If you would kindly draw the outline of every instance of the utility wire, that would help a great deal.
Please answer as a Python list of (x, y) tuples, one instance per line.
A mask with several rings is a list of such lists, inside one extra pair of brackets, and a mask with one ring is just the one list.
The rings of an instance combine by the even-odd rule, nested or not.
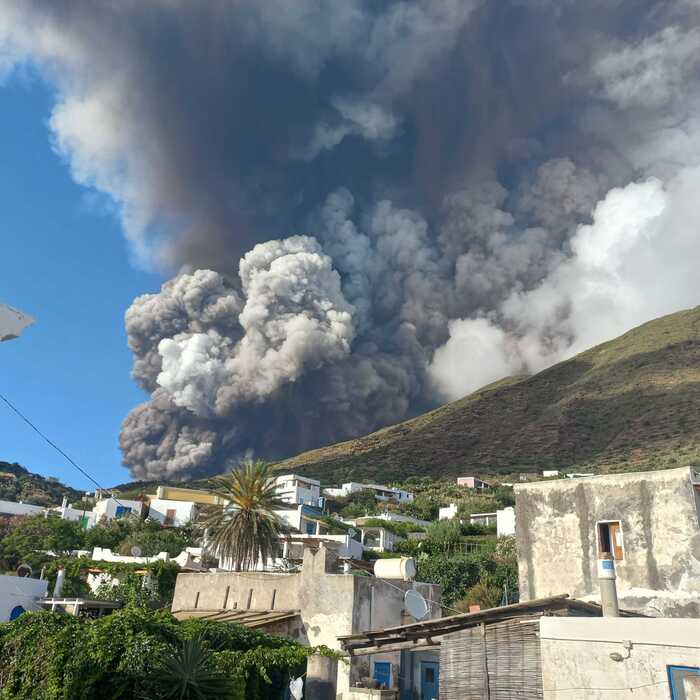
[(114, 500), (121, 506), (123, 506), (110, 490), (106, 489), (102, 486), (86, 471), (82, 468), (63, 450), (50, 439), (27, 417), (2, 394), (0, 392), (0, 399), (19, 417), (28, 425), (46, 442), (59, 453), (76, 469), (93, 483), (101, 490), (107, 491)]

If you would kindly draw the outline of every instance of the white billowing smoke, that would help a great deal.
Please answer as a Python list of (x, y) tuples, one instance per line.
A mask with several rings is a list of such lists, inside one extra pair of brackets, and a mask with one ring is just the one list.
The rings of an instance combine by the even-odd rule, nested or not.
[[(331, 259), (323, 253), (317, 241), (307, 236), (296, 236), (280, 241), (270, 241), (257, 246), (241, 260), (239, 271), (243, 300), (240, 312), (228, 318), (229, 326), (237, 331), (234, 336), (223, 335), (213, 327), (203, 332), (184, 332), (162, 339), (157, 346), (162, 368), (155, 381), (171, 396), (174, 403), (200, 416), (226, 413), (243, 403), (264, 400), (285, 384), (296, 381), (305, 370), (319, 368), (325, 364), (336, 362), (349, 355), (354, 333), (351, 307), (342, 294), (339, 274), (331, 267)], [(230, 297), (219, 280), (220, 301)], [(210, 281), (216, 273), (206, 271)], [(192, 322), (202, 322), (196, 315)]]
[(700, 8), (686, 0), (591, 0), (587, 3), (515, 0), (435, 3), (428, 0), (191, 3), (184, 0), (55, 3), (49, 0), (0, 0), (0, 73), (6, 80), (14, 64), (28, 66), (56, 85), (57, 101), (49, 122), (56, 151), (68, 160), (75, 180), (106, 193), (116, 202), (132, 250), (141, 264), (181, 271), (158, 292), (137, 298), (125, 315), (134, 377), (152, 397), (126, 417), (120, 439), (125, 462), (137, 477), (158, 478), (215, 472), (245, 453), (276, 457), (371, 431), (511, 374), (534, 372), (656, 316), (698, 304), (700, 153)]

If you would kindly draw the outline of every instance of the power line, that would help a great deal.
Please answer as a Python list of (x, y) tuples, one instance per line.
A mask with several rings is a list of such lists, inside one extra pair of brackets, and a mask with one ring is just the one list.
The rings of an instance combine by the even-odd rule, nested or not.
[(46, 442), (59, 453), (76, 469), (93, 483), (101, 490), (107, 491), (114, 500), (121, 506), (123, 506), (110, 491), (102, 486), (86, 471), (81, 467), (62, 449), (49, 438), (26, 416), (3, 395), (0, 392), (0, 399), (19, 417)]

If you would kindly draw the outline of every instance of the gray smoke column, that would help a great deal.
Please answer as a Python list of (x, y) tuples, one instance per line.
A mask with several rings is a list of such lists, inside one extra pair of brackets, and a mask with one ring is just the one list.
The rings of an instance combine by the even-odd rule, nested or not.
[(56, 102), (49, 122), (54, 149), (69, 163), (74, 179), (113, 198), (136, 263), (176, 275), (157, 293), (139, 297), (125, 314), (136, 379), (152, 398), (127, 416), (120, 436), (125, 462), (137, 477), (159, 478), (216, 472), (243, 454), (277, 457), (372, 430), (459, 396), (509, 373), (535, 371), (653, 317), (698, 303), (698, 190), (700, 186), (700, 28), (698, 4), (689, 0), (555, 0), (253, 1), (122, 0), (0, 0), (0, 77), (35, 71), (56, 88)]

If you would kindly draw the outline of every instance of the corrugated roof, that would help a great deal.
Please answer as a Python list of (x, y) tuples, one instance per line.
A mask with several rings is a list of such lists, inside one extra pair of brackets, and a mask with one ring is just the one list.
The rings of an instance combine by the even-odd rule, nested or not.
[(243, 625), (250, 628), (255, 628), (293, 618), (299, 615), (300, 610), (249, 610), (227, 609), (206, 610), (200, 609), (173, 610), (173, 615), (180, 620), (195, 618), (223, 622), (231, 622)]

